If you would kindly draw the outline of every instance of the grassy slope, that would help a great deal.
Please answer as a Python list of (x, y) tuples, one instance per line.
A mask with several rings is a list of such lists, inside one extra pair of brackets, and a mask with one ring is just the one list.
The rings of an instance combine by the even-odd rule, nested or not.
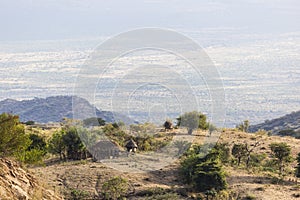
[[(56, 190), (63, 193), (69, 189), (75, 189), (87, 191), (92, 196), (100, 192), (102, 183), (106, 180), (114, 176), (121, 176), (128, 179), (134, 189), (135, 193), (154, 187), (171, 188), (173, 189), (185, 187), (180, 182), (176, 168), (179, 163), (174, 163), (173, 165), (157, 171), (149, 173), (124, 173), (110, 168), (100, 163), (95, 163), (88, 161), (75, 161), (66, 163), (54, 163), (50, 164), (45, 167), (39, 167), (31, 168), (32, 171)], [(276, 175), (268, 172), (256, 171), (248, 171), (241, 167), (225, 166), (228, 176), (229, 189), (234, 195), (236, 200), (239, 197), (252, 196), (261, 199), (269, 200), (297, 199), (291, 195), (300, 193), (300, 188), (295, 181), (297, 179), (290, 175), (286, 177), (282, 184), (276, 184), (272, 178)], [(273, 142), (287, 142), (292, 148), (292, 153), (294, 158), (300, 150), (300, 145), (299, 140), (291, 137), (263, 136), (261, 140), (261, 146), (257, 148), (258, 152), (270, 154), (269, 144)], [(228, 143), (232, 145), (235, 143), (254, 143), (254, 135), (228, 130), (221, 133), (219, 141)], [(206, 137), (204, 132), (198, 132), (196, 138), (196, 143), (202, 143)], [(290, 166), (291, 169), (295, 163), (292, 163)]]

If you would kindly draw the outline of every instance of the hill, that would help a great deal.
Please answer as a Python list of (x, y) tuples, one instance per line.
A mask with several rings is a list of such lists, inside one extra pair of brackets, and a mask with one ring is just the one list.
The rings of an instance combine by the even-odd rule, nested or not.
[(63, 199), (49, 189), (45, 188), (41, 184), (32, 174), (25, 170), (21, 168), (21, 166), (15, 162), (6, 158), (0, 158), (0, 168), (1, 172), (0, 181), (0, 199), (12, 199), (10, 200), (19, 199), (41, 199), (58, 200)]
[[(196, 199), (196, 194), (187, 190), (188, 186), (183, 184), (178, 170), (179, 164), (177, 161), (170, 165), (157, 170), (143, 173), (126, 173), (119, 171), (99, 162), (93, 162), (88, 159), (83, 161), (55, 162), (48, 162), (45, 167), (36, 167), (29, 169), (51, 187), (68, 197), (71, 191), (75, 191), (85, 193), (89, 199), (98, 199), (102, 192), (102, 186), (105, 182), (113, 177), (118, 176), (125, 178), (130, 186), (130, 190), (128, 193), (128, 199)], [(276, 169), (269, 166), (267, 166), (267, 160), (265, 164), (261, 163), (258, 166), (248, 169), (243, 165), (239, 166), (229, 163), (223, 166), (227, 173), (228, 189), (224, 197), (219, 199), (246, 199), (269, 200), (296, 199), (300, 196), (298, 183), (293, 173), (295, 161), (285, 170), (289, 173), (282, 179), (278, 178)], [(294, 159), (300, 150), (299, 140), (292, 137), (269, 136), (266, 134), (260, 135), (251, 134), (228, 129), (224, 129), (219, 138), (219, 142), (227, 144), (232, 148), (233, 144), (242, 143), (253, 145), (256, 141), (255, 137), (259, 138), (260, 144), (254, 152), (266, 156), (266, 160), (270, 159), (271, 153), (269, 145), (275, 142), (284, 142), (293, 147), (291, 153)], [(201, 144), (207, 139), (208, 134), (204, 131), (196, 131), (194, 143)], [(173, 131), (179, 133), (180, 130)], [(130, 163), (125, 164), (130, 166)]]
[(249, 128), (250, 132), (255, 132), (261, 129), (272, 132), (272, 134), (277, 135), (285, 135), (298, 136), (298, 135), (300, 132), (300, 111), (296, 111), (298, 112), (293, 112), (284, 116), (274, 119), (270, 120), (266, 120), (265, 122), (255, 125), (250, 126)]
[(92, 105), (86, 100), (82, 98), (78, 97), (73, 98), (72, 96), (52, 96), (54, 97), (40, 98), (36, 98), (29, 100), (25, 100), (19, 101), (11, 99), (6, 99), (0, 102), (0, 113), (5, 112), (15, 114), (20, 116), (20, 120), (24, 122), (29, 121), (33, 121), (41, 123), (56, 122), (60, 122), (64, 117), (69, 118), (73, 118), (73, 114), (72, 101), (76, 101), (76, 105), (81, 107), (75, 109), (80, 109), (81, 116), (82, 118), (93, 117), (89, 114), (96, 112), (97, 117), (102, 117), (105, 121), (110, 122), (113, 120), (113, 116), (111, 112), (103, 111), (98, 109)]

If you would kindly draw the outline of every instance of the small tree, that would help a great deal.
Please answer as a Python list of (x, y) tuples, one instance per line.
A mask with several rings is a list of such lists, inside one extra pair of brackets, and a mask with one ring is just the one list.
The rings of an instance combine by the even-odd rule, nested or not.
[(71, 127), (67, 129), (65, 134), (63, 134), (62, 138), (64, 145), (65, 145), (68, 159), (70, 159), (77, 160), (82, 159), (83, 155), (87, 154), (85, 153), (86, 149), (80, 138), (78, 133), (75, 127)]
[(60, 156), (60, 160), (65, 160), (66, 158), (65, 152), (66, 148), (66, 146), (63, 140), (63, 134), (65, 134), (64, 131), (60, 131), (62, 132), (58, 132), (54, 133), (48, 143), (48, 151), (53, 154), (58, 154)]
[(219, 159), (219, 151), (213, 148), (207, 155), (203, 157), (201, 153), (199, 154), (195, 151), (187, 152), (188, 156), (181, 163), (180, 172), (182, 176), (184, 183), (191, 185), (193, 189), (200, 192), (204, 192), (208, 190), (214, 190), (219, 191), (225, 189), (227, 185), (225, 174)]
[(244, 144), (234, 144), (233, 148), (232, 149), (232, 154), (236, 159), (237, 157), (238, 163), (238, 165), (240, 165), (241, 159), (246, 156), (247, 151), (246, 149), (246, 145)]
[(299, 178), (300, 178), (300, 154), (299, 152), (297, 156), (297, 160), (296, 173), (296, 177)]
[(270, 146), (273, 156), (277, 161), (279, 168), (279, 175), (282, 175), (284, 170), (285, 165), (285, 163), (290, 162), (291, 162), (291, 147), (285, 143), (283, 142), (279, 143), (274, 143), (270, 144)]
[(207, 130), (209, 125), (207, 122), (206, 115), (203, 114), (199, 112), (195, 111), (191, 112), (189, 112), (185, 113), (178, 118), (177, 119), (177, 124), (178, 126), (187, 127), (188, 129), (188, 133), (191, 134), (192, 134), (193, 130), (199, 128), (205, 130)]
[(249, 120), (244, 120), (242, 123), (236, 126), (237, 129), (243, 132), (248, 132), (250, 124)]
[(21, 124), (18, 116), (5, 113), (4, 113), (0, 115), (0, 156), (9, 156), (22, 153), (23, 152), (27, 149), (31, 142), (29, 138), (25, 133), (24, 125)]
[(246, 160), (246, 167), (248, 168), (250, 164), (251, 156), (252, 152), (258, 147), (259, 147), (260, 143), (260, 141), (255, 141), (255, 143), (251, 145), (250, 146), (247, 142), (246, 145), (246, 155), (247, 159)]

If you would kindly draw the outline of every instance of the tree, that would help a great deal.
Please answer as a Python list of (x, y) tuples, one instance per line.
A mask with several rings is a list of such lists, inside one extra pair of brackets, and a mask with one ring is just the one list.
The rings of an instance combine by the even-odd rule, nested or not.
[(297, 156), (297, 160), (296, 173), (296, 177), (299, 178), (300, 178), (300, 154), (299, 152)]
[(29, 138), (32, 142), (28, 148), (28, 150), (35, 149), (37, 149), (45, 151), (46, 154), (46, 145), (47, 145), (44, 138), (36, 134), (31, 134), (30, 133)]
[(193, 111), (194, 112), (189, 112), (185, 113), (178, 118), (177, 119), (177, 124), (178, 126), (187, 127), (188, 129), (188, 133), (191, 134), (192, 134), (193, 130), (199, 128), (205, 130), (207, 130), (209, 125), (207, 122), (206, 115), (202, 114), (201, 112)]
[(238, 165), (240, 165), (241, 159), (246, 156), (247, 151), (246, 149), (246, 145), (244, 144), (234, 144), (233, 148), (232, 149), (232, 155), (236, 158), (238, 159)]
[(244, 120), (242, 123), (236, 126), (237, 129), (243, 132), (248, 132), (250, 124), (249, 120)]
[(260, 143), (260, 141), (255, 141), (255, 143), (251, 145), (250, 146), (247, 142), (246, 145), (246, 158), (247, 156), (246, 163), (246, 167), (248, 168), (249, 166), (252, 152), (256, 149), (255, 148), (259, 147)]
[(225, 189), (227, 186), (226, 177), (219, 158), (219, 151), (212, 149), (208, 154), (203, 157), (203, 155), (194, 153), (190, 154), (188, 153), (189, 156), (184, 159), (181, 163), (180, 169), (180, 173), (182, 176), (184, 183), (191, 185), (193, 189), (200, 192), (204, 192), (208, 190), (214, 190), (219, 191)]
[(52, 136), (48, 143), (48, 151), (53, 154), (58, 154), (60, 156), (60, 160), (65, 160), (66, 158), (65, 149), (66, 151), (66, 146), (63, 140), (63, 134), (65, 134), (64, 130), (59, 132), (55, 132)]
[(21, 153), (25, 151), (27, 149), (31, 142), (29, 138), (25, 133), (24, 125), (21, 124), (18, 116), (5, 113), (4, 113), (0, 115), (0, 156), (9, 156)]
[(79, 136), (79, 135), (75, 127), (71, 127), (65, 130), (65, 134), (62, 135), (62, 139), (64, 144), (65, 145), (68, 159), (78, 160), (83, 158), (83, 154), (85, 157), (87, 151)]
[(291, 162), (291, 147), (285, 143), (283, 142), (279, 143), (274, 143), (270, 144), (270, 146), (273, 156), (276, 160), (279, 167), (279, 175), (282, 175), (284, 170), (285, 164), (286, 163)]

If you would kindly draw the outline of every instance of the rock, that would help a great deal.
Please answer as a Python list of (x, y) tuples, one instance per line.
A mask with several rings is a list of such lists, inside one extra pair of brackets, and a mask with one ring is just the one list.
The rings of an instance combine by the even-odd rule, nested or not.
[(1, 199), (22, 200), (27, 200), (35, 198), (36, 199), (42, 199), (57, 200), (64, 199), (57, 195), (52, 191), (48, 190), (41, 186), (38, 181), (34, 176), (22, 169), (20, 165), (16, 162), (10, 160), (6, 158), (0, 158), (0, 195)]

